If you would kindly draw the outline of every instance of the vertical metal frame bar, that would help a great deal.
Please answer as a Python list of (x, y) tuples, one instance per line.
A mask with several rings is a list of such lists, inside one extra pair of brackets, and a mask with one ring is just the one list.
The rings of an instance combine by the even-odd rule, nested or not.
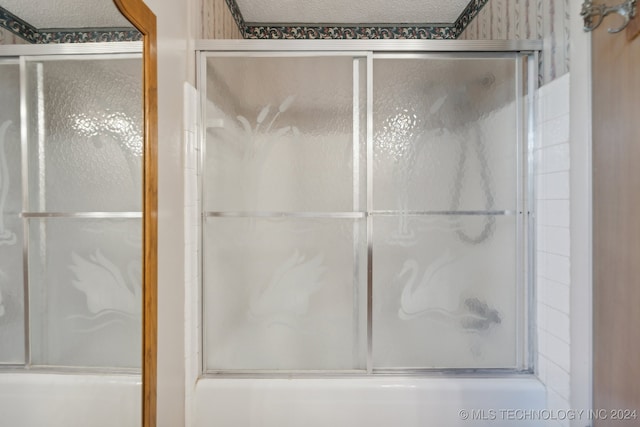
[(516, 209), (516, 278), (515, 284), (516, 330), (516, 366), (521, 368), (524, 363), (526, 332), (524, 318), (526, 310), (525, 303), (525, 291), (527, 284), (525, 278), (525, 257), (524, 244), (526, 236), (524, 230), (524, 186), (526, 181), (524, 163), (525, 156), (523, 152), (524, 142), (524, 101), (524, 78), (523, 57), (517, 53), (514, 58), (515, 85), (516, 125)]
[[(26, 215), (31, 209), (30, 203), (29, 174), (29, 148), (37, 149), (37, 176), (38, 212), (46, 212), (46, 152), (45, 147), (46, 131), (44, 97), (44, 81), (43, 60), (67, 59), (66, 56), (59, 58), (51, 56), (44, 56), (40, 57), (23, 57), (25, 64), (25, 111), (24, 118), (25, 122), (26, 154), (27, 155), (24, 170), (27, 186), (23, 187), (26, 200), (25, 205), (24, 217), (26, 222), (25, 235), (25, 246), (27, 254), (25, 261), (25, 267), (29, 272), (30, 268), (29, 256), (36, 248), (30, 246), (30, 228), (32, 217)], [(35, 137), (29, 132), (28, 123), (29, 107), (27, 103), (28, 78), (26, 67), (30, 61), (34, 61), (35, 69), (35, 85), (34, 89), (36, 94), (35, 111), (31, 111), (31, 115), (35, 115), (37, 124), (37, 133)], [(37, 249), (42, 260), (46, 255), (46, 239), (47, 229), (46, 220), (40, 219), (38, 223), (40, 241)], [(44, 315), (38, 318), (38, 325), (44, 329), (46, 316), (48, 315), (48, 306), (45, 304)], [(48, 354), (48, 340), (41, 344), (43, 354)], [(27, 287), (31, 285), (30, 280), (25, 280)], [(29, 344), (31, 349), (31, 339)]]
[(367, 373), (371, 374), (373, 370), (373, 275), (373, 218), (370, 214), (373, 210), (373, 155), (374, 157), (373, 137), (373, 53), (367, 53), (367, 105), (366, 142), (367, 162), (366, 166), (367, 180), (367, 198), (366, 202), (367, 208), (367, 307)]
[(205, 234), (206, 225), (204, 212), (205, 206), (205, 189), (206, 185), (205, 178), (206, 139), (207, 131), (206, 113), (207, 91), (207, 56), (201, 52), (197, 52), (196, 81), (200, 97), (199, 106), (200, 124), (197, 137), (199, 152), (197, 163), (199, 210), (198, 220), (200, 224), (199, 237), (200, 258), (197, 262), (200, 274), (200, 282), (198, 287), (200, 302), (198, 305), (199, 310), (197, 322), (200, 326), (200, 339), (199, 348), (200, 352), (199, 363), (199, 372), (206, 373), (206, 337), (207, 323), (205, 320), (205, 271), (204, 266), (206, 249)]
[[(360, 209), (360, 62), (361, 58), (353, 57), (353, 97), (352, 102), (353, 106), (352, 110), (353, 120), (352, 148), (353, 176), (353, 212), (358, 212)], [(360, 296), (360, 267), (359, 263), (360, 255), (359, 251), (360, 243), (360, 224), (358, 220), (353, 221), (353, 287), (352, 291), (353, 305), (352, 322), (353, 320), (353, 359), (355, 363), (360, 363), (361, 359), (360, 339), (361, 335), (360, 320), (361, 313)]]
[(527, 368), (533, 371), (537, 369), (536, 357), (537, 353), (537, 315), (537, 286), (535, 273), (536, 269), (536, 197), (535, 176), (536, 168), (534, 152), (537, 142), (536, 121), (537, 123), (538, 72), (539, 54), (537, 51), (527, 55), (528, 66), (527, 105), (528, 110), (527, 123), (527, 148), (526, 152), (527, 178), (527, 198), (526, 202), (527, 216), (527, 272), (528, 300), (527, 307), (528, 311), (526, 319), (528, 323), (528, 353)]
[[(27, 86), (28, 82), (26, 70), (26, 61), (24, 57), (20, 57), (20, 127), (21, 149), (22, 187), (22, 209), (23, 213), (29, 211), (28, 182), (28, 144), (27, 95)], [(24, 328), (25, 366), (31, 366), (30, 317), (29, 271), (28, 266), (29, 250), (29, 219), (23, 217), (23, 300)]]
[[(37, 122), (37, 136), (38, 188), (38, 211), (46, 211), (46, 154), (45, 145), (46, 131), (44, 97), (44, 76), (43, 63), (39, 62), (35, 64), (36, 70), (36, 84), (37, 102), (36, 106)], [(40, 259), (45, 259), (47, 251), (46, 243), (47, 241), (47, 220), (41, 219), (38, 224), (40, 241), (38, 247), (38, 252)], [(49, 341), (45, 339), (43, 346), (43, 354), (49, 354)], [(40, 317), (38, 325), (44, 330), (44, 319)], [(46, 304), (44, 310), (47, 316), (49, 312), (48, 304)], [(44, 292), (48, 299), (48, 290), (46, 287)], [(33, 138), (29, 138), (33, 144)], [(36, 248), (30, 248), (31, 251)]]
[(360, 65), (360, 58), (353, 58), (353, 112), (352, 110), (353, 117), (353, 211), (358, 212), (360, 208), (360, 150), (359, 144), (360, 138)]

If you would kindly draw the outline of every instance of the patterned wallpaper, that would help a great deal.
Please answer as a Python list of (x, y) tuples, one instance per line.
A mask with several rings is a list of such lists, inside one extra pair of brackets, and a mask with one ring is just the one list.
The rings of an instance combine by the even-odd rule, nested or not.
[(28, 44), (31, 43), (27, 41), (6, 29), (1, 27), (0, 28), (0, 45), (19, 44)]
[(459, 38), (469, 40), (532, 39), (544, 39), (544, 47), (540, 63), (539, 78), (540, 84), (544, 84), (554, 80), (569, 71), (569, 30), (571, 9), (569, 0), (489, 0), (474, 20), (470, 22)]
[(237, 22), (237, 15), (232, 14), (225, 0), (201, 0), (201, 8), (202, 24), (200, 37), (203, 39), (242, 39), (243, 35), (240, 31), (240, 26)]

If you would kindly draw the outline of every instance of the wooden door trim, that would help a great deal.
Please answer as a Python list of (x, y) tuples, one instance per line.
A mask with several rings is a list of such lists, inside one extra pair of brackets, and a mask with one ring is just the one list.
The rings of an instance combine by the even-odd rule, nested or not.
[[(637, 216), (640, 211), (640, 194), (637, 190), (640, 184), (640, 169), (636, 166), (640, 155), (640, 126), (635, 120), (638, 114), (637, 103), (640, 92), (636, 70), (640, 65), (640, 38), (629, 41), (624, 33), (610, 35), (604, 28), (593, 32), (592, 43), (593, 124), (592, 130), (593, 190), (593, 409), (609, 411), (632, 411), (640, 408), (640, 367), (637, 356), (640, 352), (640, 312), (637, 307), (640, 302), (640, 223)], [(609, 418), (593, 420), (594, 427), (638, 426), (637, 419), (617, 419)], [(616, 0), (607, 0), (607, 4)]]
[(143, 266), (142, 365), (142, 427), (156, 427), (157, 345), (157, 241), (158, 185), (157, 150), (158, 137), (157, 102), (157, 43), (156, 16), (142, 0), (113, 0), (117, 7), (124, 16), (142, 33), (144, 42), (143, 59), (144, 127), (143, 190)]

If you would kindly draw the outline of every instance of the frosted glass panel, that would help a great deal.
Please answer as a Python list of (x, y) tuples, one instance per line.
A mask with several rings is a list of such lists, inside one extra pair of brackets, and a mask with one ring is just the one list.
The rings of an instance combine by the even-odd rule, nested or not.
[(204, 291), (205, 365), (206, 371), (225, 370), (340, 370), (363, 369), (366, 358), (366, 308), (363, 304), (366, 290), (365, 245), (364, 220), (338, 219), (291, 219), (210, 218), (206, 221), (204, 271), (206, 285)]
[(515, 72), (515, 59), (476, 59), (430, 58), (426, 59), (375, 59), (374, 64), (374, 130), (373, 201), (375, 210), (429, 211), (486, 210), (516, 209), (517, 124)]
[(20, 216), (22, 203), (21, 192), (21, 185), (20, 109), (19, 94), (20, 80), (18, 64), (0, 63), (0, 94), (2, 94), (0, 102), (0, 364), (24, 364), (24, 328), (23, 257), (22, 252), (23, 228)]
[(142, 128), (142, 59), (69, 59), (64, 60), (27, 62), (27, 87), (29, 135), (29, 187), (31, 211), (77, 212), (88, 211), (141, 211), (141, 193), (143, 137)]
[(141, 342), (141, 282), (142, 278), (141, 261), (141, 221), (137, 219), (123, 220), (85, 220), (56, 218), (52, 219), (33, 219), (29, 220), (30, 236), (30, 268), (29, 272), (31, 309), (30, 316), (32, 360), (35, 365), (52, 365), (98, 367), (139, 367)]
[[(353, 57), (250, 58), (228, 57), (212, 57), (207, 59), (207, 105), (206, 169), (204, 179), (205, 211), (350, 211), (364, 203), (365, 169), (363, 163), (366, 102), (365, 61), (356, 59), (355, 72)], [(358, 84), (354, 96), (354, 75)], [(354, 119), (354, 98), (358, 111)]]
[[(523, 100), (517, 87), (518, 55), (459, 54), (407, 55), (374, 54), (372, 74), (366, 74), (366, 60), (348, 57), (206, 56), (206, 136), (202, 179), (204, 220), (203, 293), (204, 363), (206, 372), (247, 371), (366, 370), (373, 373), (392, 369), (487, 368), (521, 369), (523, 364), (525, 314), (523, 198)], [(363, 212), (363, 219), (346, 219), (352, 211)], [(374, 302), (368, 314), (367, 298)], [(367, 124), (374, 124), (367, 136)]]
[[(375, 368), (516, 368), (516, 331), (518, 308), (517, 269), (516, 216), (449, 216), (378, 217), (374, 219), (373, 278), (373, 359)], [(489, 231), (481, 243), (469, 244), (464, 236), (479, 236), (488, 226)]]

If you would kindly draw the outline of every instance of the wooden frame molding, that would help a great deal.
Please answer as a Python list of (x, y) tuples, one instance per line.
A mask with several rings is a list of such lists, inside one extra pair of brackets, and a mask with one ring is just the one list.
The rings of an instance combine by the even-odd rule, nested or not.
[(632, 18), (629, 24), (626, 29), (627, 40), (630, 41), (634, 40), (640, 33), (640, 19), (639, 17), (636, 17)]
[(158, 190), (157, 145), (158, 138), (157, 99), (157, 47), (156, 16), (142, 0), (113, 0), (120, 12), (143, 34), (144, 49), (143, 54), (144, 114), (143, 205), (143, 313), (142, 324), (143, 328), (142, 393), (142, 427), (156, 427), (157, 347), (157, 244)]

